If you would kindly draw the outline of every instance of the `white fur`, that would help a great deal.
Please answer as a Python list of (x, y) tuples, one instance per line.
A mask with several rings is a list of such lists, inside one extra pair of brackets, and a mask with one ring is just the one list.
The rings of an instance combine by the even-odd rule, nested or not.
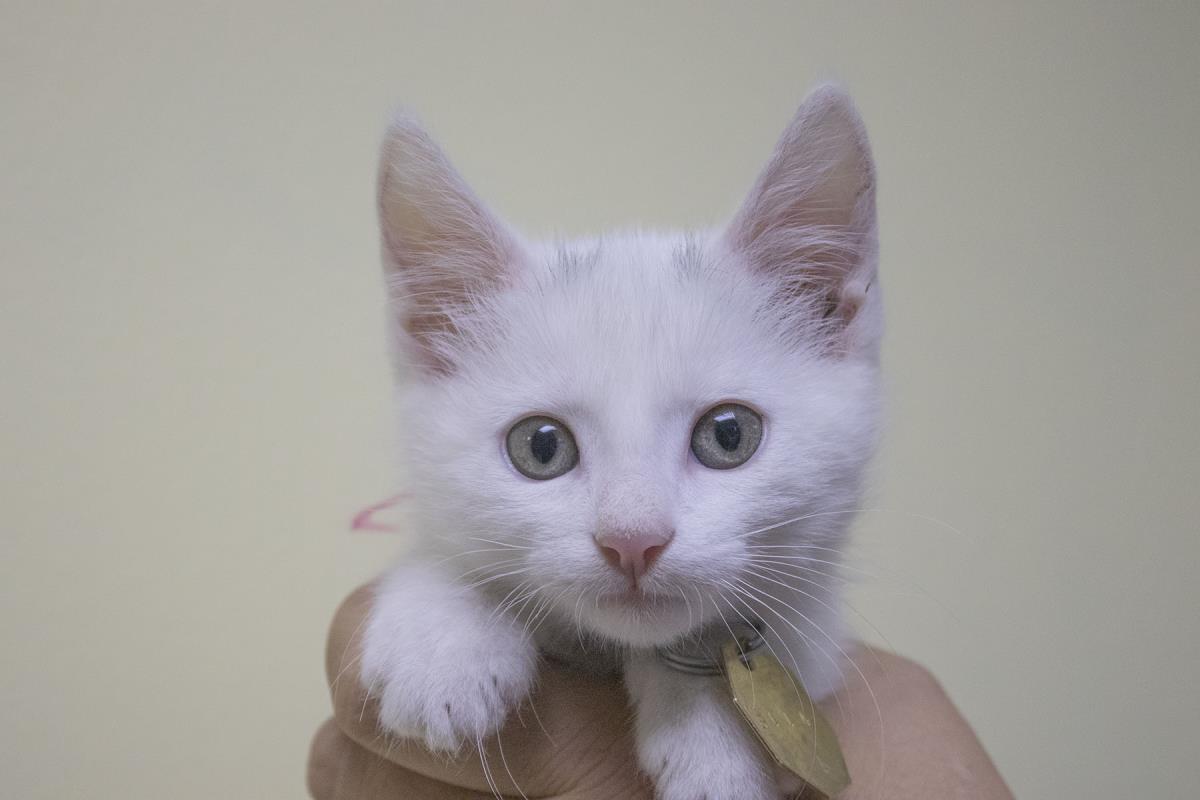
[[(492, 732), (529, 691), (539, 648), (593, 666), (622, 662), (636, 716), (639, 759), (663, 798), (776, 798), (781, 795), (763, 755), (713, 681), (673, 672), (656, 659), (651, 648), (689, 640), (751, 614), (764, 620), (769, 645), (819, 699), (838, 687), (842, 667), (838, 559), (865, 467), (875, 443), (878, 412), (879, 291), (875, 275), (874, 178), (861, 124), (846, 96), (825, 88), (805, 103), (739, 216), (725, 232), (685, 234), (632, 232), (557, 244), (524, 243), (490, 215), (417, 126), (401, 118), (385, 143), (380, 199), (385, 262), (396, 307), (399, 357), (418, 366), (398, 397), (402, 450), (411, 467), (413, 508), (424, 546), (381, 584), (365, 638), (362, 676), (381, 703), (381, 722), (394, 733), (421, 736), (431, 748), (449, 749)], [(649, 521), (675, 530), (674, 539), (643, 582), (654, 601), (638, 612), (600, 601), (628, 585), (602, 558), (593, 537), (600, 526), (639, 527)], [(689, 453), (690, 434), (698, 415), (724, 400), (755, 407), (764, 418), (764, 438), (755, 456), (727, 472), (705, 468)], [(566, 422), (579, 444), (576, 469), (548, 482), (524, 478), (506, 460), (503, 437), (514, 422), (535, 412)]]

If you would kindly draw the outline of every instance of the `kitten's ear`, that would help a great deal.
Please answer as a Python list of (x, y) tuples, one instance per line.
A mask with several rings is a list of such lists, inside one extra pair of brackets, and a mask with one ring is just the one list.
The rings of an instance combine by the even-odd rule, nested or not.
[(840, 88), (828, 86), (815, 90), (801, 106), (725, 235), (727, 246), (744, 257), (752, 269), (779, 282), (781, 298), (823, 318), (842, 351), (875, 350), (881, 322), (880, 308), (875, 284), (877, 259), (874, 169), (864, 125), (850, 98)]
[(516, 238), (473, 193), (436, 144), (414, 119), (401, 113), (390, 124), (383, 143), (378, 180), (378, 200), (384, 268), (396, 322), (407, 351), (421, 367), (437, 374), (452, 371), (454, 346), (459, 330), (456, 322), (474, 297), (494, 291), (507, 283), (524, 254)]

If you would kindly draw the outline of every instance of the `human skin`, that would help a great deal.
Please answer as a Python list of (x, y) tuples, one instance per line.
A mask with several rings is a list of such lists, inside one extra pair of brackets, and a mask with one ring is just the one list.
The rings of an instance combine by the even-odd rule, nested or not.
[[(550, 800), (653, 800), (653, 787), (637, 770), (626, 695), (618, 679), (594, 677), (544, 662), (536, 691), (480, 753), (471, 748), (455, 756), (430, 752), (414, 741), (397, 739), (382, 733), (375, 715), (375, 703), (358, 680), (359, 637), (372, 600), (369, 585), (351, 593), (335, 615), (327, 642), (326, 663), (335, 716), (322, 725), (313, 742), (308, 768), (309, 791), (316, 800), (483, 800), (496, 796), (489, 782), (505, 797)], [(838, 736), (853, 782), (838, 800), (940, 800), (944, 798), (1011, 800), (1012, 796), (972, 730), (928, 671), (901, 656), (855, 644), (843, 689), (820, 705)]]

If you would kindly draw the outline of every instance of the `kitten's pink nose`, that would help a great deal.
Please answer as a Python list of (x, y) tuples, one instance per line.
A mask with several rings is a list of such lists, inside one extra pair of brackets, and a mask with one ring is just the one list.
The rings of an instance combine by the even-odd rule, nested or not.
[(673, 531), (666, 529), (644, 531), (618, 530), (604, 531), (595, 538), (605, 559), (614, 567), (627, 575), (635, 582), (645, 574), (666, 548), (673, 536)]

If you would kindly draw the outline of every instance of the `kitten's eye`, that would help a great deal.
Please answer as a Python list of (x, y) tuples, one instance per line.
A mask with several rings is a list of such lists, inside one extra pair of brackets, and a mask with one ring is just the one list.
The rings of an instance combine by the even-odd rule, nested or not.
[(544, 416), (531, 416), (517, 422), (509, 432), (506, 441), (509, 458), (518, 471), (531, 479), (546, 480), (558, 477), (571, 470), (578, 463), (578, 449), (572, 434), (564, 424), (552, 418)]
[(714, 407), (704, 414), (697, 423), (692, 434), (692, 451), (701, 464), (712, 469), (730, 469), (746, 462), (758, 448), (762, 437), (762, 421), (760, 416), (750, 408), (739, 404), (728, 403)]

